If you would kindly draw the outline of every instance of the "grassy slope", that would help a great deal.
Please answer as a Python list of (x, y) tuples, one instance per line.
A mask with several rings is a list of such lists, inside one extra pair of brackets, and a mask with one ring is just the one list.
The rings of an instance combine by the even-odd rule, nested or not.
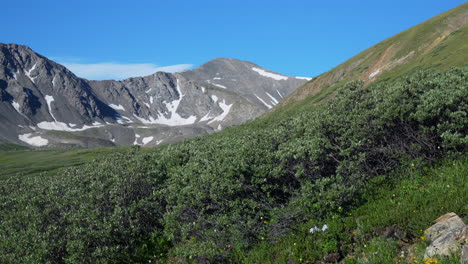
[[(327, 72), (316, 77), (298, 89), (284, 100), (280, 104), (273, 113), (279, 114), (284, 113), (291, 114), (312, 104), (318, 103), (332, 97), (337, 87), (354, 80), (363, 80), (367, 83), (391, 79), (413, 71), (418, 68), (433, 68), (442, 69), (450, 67), (467, 65), (468, 59), (468, 26), (467, 22), (468, 12), (468, 2), (456, 8), (448, 11), (381, 42), (353, 57), (347, 61)], [(369, 81), (369, 75), (380, 69), (381, 73)]]
[[(316, 260), (320, 260), (325, 255), (337, 252), (345, 257), (345, 263), (417, 263), (423, 263), (424, 250), (428, 245), (424, 238), (424, 232), (439, 216), (449, 212), (455, 212), (466, 219), (468, 211), (468, 185), (466, 178), (468, 171), (468, 155), (457, 160), (448, 159), (441, 165), (431, 168), (425, 168), (421, 170), (410, 167), (395, 174), (397, 178), (396, 183), (382, 182), (378, 179), (372, 183), (375, 187), (374, 191), (367, 194), (367, 202), (349, 213), (347, 217), (337, 216), (323, 220), (312, 219), (308, 222), (297, 227), (295, 232), (282, 237), (274, 244), (265, 242), (257, 246), (246, 256), (239, 254), (237, 261), (245, 263), (312, 263)], [(386, 238), (380, 235), (378, 231), (393, 226), (398, 226), (405, 234), (405, 242), (399, 240), (394, 237)], [(329, 232), (310, 234), (309, 229), (314, 226), (320, 227), (326, 223), (329, 227)], [(445, 260), (438, 258), (439, 263), (458, 263), (458, 257)], [(403, 258), (398, 252), (405, 251)]]
[(48, 150), (17, 150), (16, 146), (6, 145), (0, 145), (0, 179), (2, 179), (19, 174), (24, 175), (32, 175), (44, 172), (50, 174), (55, 173), (65, 168), (80, 165), (90, 161), (102, 155), (109, 154), (119, 150), (120, 148), (111, 147), (107, 148), (81, 149), (70, 149)]

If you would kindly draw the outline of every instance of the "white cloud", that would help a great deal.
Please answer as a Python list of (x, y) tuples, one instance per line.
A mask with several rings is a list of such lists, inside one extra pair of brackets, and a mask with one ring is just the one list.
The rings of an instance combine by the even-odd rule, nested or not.
[(74, 63), (60, 62), (62, 64), (79, 77), (85, 78), (91, 80), (106, 80), (111, 79), (120, 80), (132, 77), (139, 77), (153, 74), (158, 71), (171, 72), (180, 72), (190, 69), (194, 66), (190, 64), (183, 64), (160, 67), (154, 64), (134, 64), (112, 63), (96, 63), (92, 64), (80, 63)]

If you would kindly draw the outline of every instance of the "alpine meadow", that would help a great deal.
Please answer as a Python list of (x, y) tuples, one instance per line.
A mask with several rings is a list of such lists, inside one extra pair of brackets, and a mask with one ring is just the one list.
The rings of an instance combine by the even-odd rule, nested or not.
[[(383, 41), (367, 49), (327, 72), (308, 80), (280, 75), (247, 62), (219, 59), (197, 69), (180, 73), (156, 75), (165, 79), (164, 86), (179, 92), (168, 92), (173, 103), (161, 101), (161, 107), (175, 115), (179, 102), (192, 96), (187, 87), (197, 90), (193, 103), (210, 102), (197, 108), (196, 126), (170, 127), (168, 144), (131, 144), (165, 130), (161, 127), (142, 128), (137, 115), (130, 116), (130, 106), (144, 110), (144, 93), (137, 94), (128, 83), (138, 83), (138, 89), (144, 91), (151, 77), (118, 81), (88, 81), (69, 74), (73, 89), (82, 89), (80, 103), (87, 107), (82, 98), (97, 98), (93, 110), (98, 109), (104, 89), (122, 89), (107, 96), (113, 100), (123, 94), (134, 101), (121, 101), (133, 122), (121, 123), (124, 111), (100, 110), (110, 115), (99, 119), (104, 127), (75, 134), (65, 131), (43, 131), (24, 124), (30, 137), (63, 140), (49, 148), (22, 144), (20, 132), (0, 138), (0, 263), (344, 263), (450, 263), (468, 263), (468, 193), (468, 2), (457, 7)], [(5, 62), (0, 81), (0, 109), (24, 116), (24, 120), (40, 121), (21, 111), (29, 100), (13, 96), (12, 87), (22, 79), (7, 73)], [(443, 238), (451, 243), (447, 252), (442, 249), (431, 229), (435, 219), (453, 212), (448, 221), (461, 221), (457, 233)], [(212, 83), (235, 69), (237, 80), (249, 74), (242, 87), (234, 91), (219, 86), (234, 85), (235, 81)], [(49, 100), (36, 110), (51, 122), (57, 123)], [(97, 121), (98, 115), (79, 119), (70, 105), (63, 112), (69, 111), (83, 127)], [(93, 148), (66, 148), (63, 142), (88, 142)], [(200, 120), (215, 112), (212, 125)], [(14, 122), (5, 117), (4, 132)], [(251, 85), (255, 85), (255, 95), (246, 92)], [(24, 106), (13, 108), (13, 102), (24, 102)], [(152, 106), (145, 113), (150, 120)], [(230, 125), (217, 129), (218, 123)], [(69, 71), (60, 65), (61, 73)], [(437, 235), (452, 227), (444, 227)]]

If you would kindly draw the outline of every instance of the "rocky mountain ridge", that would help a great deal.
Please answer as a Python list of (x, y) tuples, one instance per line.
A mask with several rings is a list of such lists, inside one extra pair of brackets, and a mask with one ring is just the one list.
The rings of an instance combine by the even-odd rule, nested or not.
[(148, 76), (131, 78), (120, 81), (109, 80), (101, 81), (93, 81), (80, 78), (64, 67), (34, 52), (29, 47), (13, 44), (0, 44), (0, 138), (6, 141), (40, 147), (87, 147), (121, 145), (134, 145), (154, 146), (215, 131), (253, 119), (270, 109), (298, 87), (307, 82), (308, 78), (286, 76), (269, 71), (253, 63), (232, 59), (215, 59), (193, 70), (177, 73), (158, 72)]

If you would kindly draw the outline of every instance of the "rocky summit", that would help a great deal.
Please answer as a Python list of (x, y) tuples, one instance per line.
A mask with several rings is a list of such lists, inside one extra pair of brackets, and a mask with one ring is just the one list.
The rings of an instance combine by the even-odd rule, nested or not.
[(20, 144), (43, 148), (117, 146), (133, 145), (154, 146), (221, 130), (227, 127), (245, 122), (259, 116), (276, 105), (286, 96), (310, 79), (302, 77), (291, 77), (275, 73), (249, 62), (232, 59), (217, 58), (193, 70), (177, 73), (158, 72), (148, 76), (131, 78), (120, 81), (109, 80), (101, 81), (93, 81), (79, 78), (66, 68), (32, 51), (29, 47), (13, 44), (0, 44), (0, 140)]

